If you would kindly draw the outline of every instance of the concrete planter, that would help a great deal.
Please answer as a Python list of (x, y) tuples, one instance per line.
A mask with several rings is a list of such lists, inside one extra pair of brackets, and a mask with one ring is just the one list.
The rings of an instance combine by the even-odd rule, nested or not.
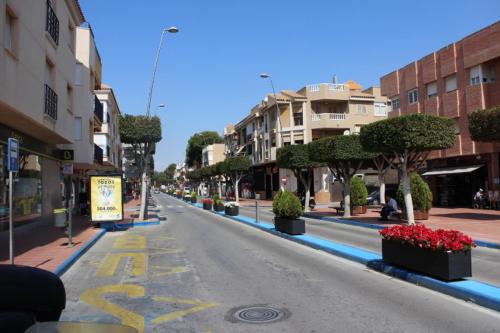
[(305, 232), (305, 221), (302, 219), (292, 219), (280, 217), (275, 216), (274, 221), (276, 230), (285, 233), (292, 235), (297, 235), (304, 234)]
[(190, 199), (191, 203), (197, 203), (197, 198), (195, 198), (191, 197)]
[(354, 215), (360, 215), (366, 213), (366, 206), (353, 206), (352, 213)]
[(225, 209), (224, 204), (214, 204), (213, 209), (214, 207), (214, 211), (219, 212), (224, 211)]
[(203, 209), (206, 210), (212, 210), (212, 203), (203, 203)]
[(399, 266), (440, 279), (448, 281), (456, 280), (472, 276), (471, 267), (471, 251), (452, 252), (436, 251), (429, 249), (423, 249), (399, 242), (382, 239), (382, 255), (385, 262)]
[[(413, 211), (414, 215), (414, 219), (417, 220), (428, 220), (429, 218), (429, 211), (423, 211), (415, 210)], [(403, 208), (402, 212), (404, 217), (408, 216), (407, 215), (405, 210)]]
[(239, 207), (237, 206), (233, 206), (235, 207), (224, 207), (225, 215), (233, 216), (235, 216), (239, 215)]

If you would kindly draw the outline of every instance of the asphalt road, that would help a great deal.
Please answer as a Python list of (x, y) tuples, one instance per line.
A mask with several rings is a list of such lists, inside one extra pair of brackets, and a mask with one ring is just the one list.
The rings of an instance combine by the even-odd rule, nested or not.
[[(306, 233), (339, 243), (345, 244), (371, 251), (377, 253), (381, 253), (381, 239), (377, 230), (348, 225), (322, 220), (305, 218), (306, 222)], [(500, 286), (500, 250), (481, 247), (475, 247), (472, 252), (472, 262), (473, 278), (485, 282)], [(262, 207), (260, 210), (260, 220), (272, 223), (271, 222), (274, 216), (270, 207)], [(255, 216), (255, 207), (240, 207), (240, 214), (254, 218)]]
[[(156, 199), (169, 219), (158, 226), (143, 227), (107, 234), (74, 265), (63, 277), (67, 292), (67, 305), (61, 320), (97, 321), (128, 324), (146, 332), (388, 332), (500, 332), (500, 314), (463, 301), (374, 272), (361, 265), (294, 243), (251, 227), (190, 206), (161, 194)], [(280, 321), (263, 324), (234, 322), (229, 315), (232, 309), (254, 305), (266, 305), (283, 310), (284, 316)], [(255, 312), (247, 312), (250, 319)]]

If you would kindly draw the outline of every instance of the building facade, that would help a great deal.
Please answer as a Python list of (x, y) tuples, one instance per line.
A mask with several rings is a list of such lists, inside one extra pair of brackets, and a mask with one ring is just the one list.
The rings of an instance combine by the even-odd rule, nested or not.
[(224, 160), (225, 158), (224, 152), (225, 150), (225, 145), (221, 143), (222, 144), (216, 144), (208, 145), (202, 149), (202, 165), (203, 167), (213, 165)]
[[(293, 144), (305, 144), (325, 136), (357, 134), (363, 125), (387, 118), (387, 99), (381, 95), (379, 87), (372, 87), (365, 90), (353, 80), (345, 83), (325, 83), (308, 85), (297, 91), (284, 90), (275, 95), (270, 93), (261, 103), (253, 107), (249, 115), (235, 125), (228, 125), (224, 131), (225, 149), (226, 155), (246, 155), (251, 158), (253, 166), (253, 184), (244, 183), (242, 187), (246, 192), (254, 192), (260, 194), (261, 198), (272, 198), (280, 188), (282, 179), (286, 179), (286, 188), (291, 191), (302, 192), (301, 185), (290, 170), (280, 169), (276, 166), (276, 151), (283, 146)], [(336, 184), (328, 168), (317, 168), (314, 173), (314, 180), (311, 190), (318, 202), (340, 201), (341, 193), (340, 184)]]
[(485, 28), (384, 76), (380, 78), (382, 93), (391, 99), (392, 108), (388, 116), (392, 117), (416, 113), (435, 115), (454, 119), (456, 123), (456, 138), (454, 146), (449, 149), (432, 152), (427, 163), (427, 171), (423, 174), (429, 183), (434, 194), (434, 204), (441, 206), (469, 206), (472, 202), (473, 194), (480, 188), (490, 191), (498, 190), (500, 186), (500, 143), (482, 143), (472, 141), (468, 128), (468, 114), (479, 109), (489, 108), (500, 104), (500, 82), (497, 78), (500, 74), (500, 21)]
[(16, 226), (32, 221), (51, 220), (52, 210), (63, 205), (63, 191), (64, 187), (61, 183), (61, 149), (56, 145), (73, 143), (73, 93), (75, 77), (76, 28), (85, 21), (83, 14), (77, 1), (22, 1), (0, 0), (0, 25), (2, 29), (0, 36), (0, 110), (0, 229), (5, 229), (8, 211), (8, 195), (6, 161), (6, 139), (13, 136), (19, 140), (21, 164), (14, 185), (14, 218)]

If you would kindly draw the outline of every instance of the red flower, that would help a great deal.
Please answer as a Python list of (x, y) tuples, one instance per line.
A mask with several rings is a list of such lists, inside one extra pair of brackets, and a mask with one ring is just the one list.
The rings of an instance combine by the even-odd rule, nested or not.
[(442, 230), (444, 229), (433, 230), (422, 225), (413, 225), (409, 226), (403, 225), (396, 225), (398, 226), (389, 227), (384, 229), (379, 232), (385, 240), (390, 240), (397, 241), (421, 248), (428, 248), (434, 251), (453, 251), (451, 252), (467, 251), (476, 246), (471, 237), (468, 236), (456, 230)]
[(203, 199), (202, 202), (204, 204), (213, 204), (213, 201), (210, 199)]

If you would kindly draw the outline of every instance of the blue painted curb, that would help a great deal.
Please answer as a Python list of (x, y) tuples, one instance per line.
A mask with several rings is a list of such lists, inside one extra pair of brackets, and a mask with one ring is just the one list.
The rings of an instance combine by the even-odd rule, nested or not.
[[(500, 287), (474, 280), (465, 280), (450, 282), (446, 282), (390, 265), (382, 261), (382, 257), (376, 253), (356, 248), (351, 246), (333, 242), (304, 234), (295, 236), (282, 233), (276, 230), (273, 225), (265, 222), (257, 222), (253, 219), (245, 216), (229, 216), (221, 212), (207, 211), (246, 224), (283, 238), (351, 260), (365, 265), (370, 268), (380, 272), (400, 279), (418, 285), (467, 301), (498, 311), (500, 311)], [(196, 207), (200, 207), (200, 204), (192, 204)]]
[[(370, 229), (381, 230), (387, 226), (384, 226), (373, 224), (361, 222), (354, 220), (348, 220), (331, 217), (318, 216), (310, 214), (304, 214), (304, 217), (320, 220), (329, 221), (341, 224), (356, 226)], [(481, 240), (474, 240), (477, 246), (491, 248), (496, 249), (500, 249), (500, 243), (493, 242)]]
[(92, 237), (91, 239), (64, 261), (55, 269), (54, 274), (60, 277), (75, 263), (77, 259), (78, 259), (91, 247), (108, 231), (105, 229), (100, 229), (97, 234)]
[(101, 223), (101, 228), (105, 229), (107, 231), (112, 231), (116, 229), (124, 229), (134, 227), (145, 227), (154, 225), (158, 225), (160, 224), (160, 220), (154, 220), (150, 221), (139, 221), (128, 223), (121, 223), (109, 222)]

